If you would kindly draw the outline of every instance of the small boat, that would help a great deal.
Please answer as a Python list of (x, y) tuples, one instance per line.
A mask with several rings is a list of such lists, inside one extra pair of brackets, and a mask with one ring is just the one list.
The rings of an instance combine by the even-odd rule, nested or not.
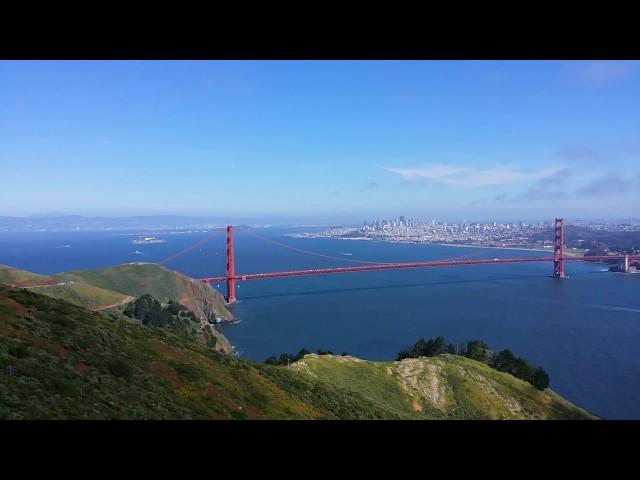
[(144, 239), (140, 239), (140, 238), (131, 242), (134, 244), (149, 244), (160, 243), (164, 243), (167, 241), (159, 239), (155, 237), (145, 237)]

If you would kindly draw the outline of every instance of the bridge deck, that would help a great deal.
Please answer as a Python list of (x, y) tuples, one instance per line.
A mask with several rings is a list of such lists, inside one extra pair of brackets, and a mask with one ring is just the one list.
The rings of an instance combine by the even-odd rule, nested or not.
[[(354, 272), (384, 270), (416, 268), (446, 266), (476, 265), (483, 264), (529, 263), (538, 262), (554, 262), (554, 257), (544, 257), (540, 258), (518, 258), (496, 259), (468, 260), (430, 261), (425, 262), (393, 263), (374, 265), (347, 267), (341, 267), (318, 269), (310, 269), (304, 270), (236, 275), (229, 278), (240, 281), (312, 275), (332, 274)], [(562, 257), (564, 261), (592, 261), (596, 262), (604, 260), (620, 260), (624, 259), (624, 255), (616, 256), (591, 256), (587, 257), (581, 256), (577, 257), (569, 256)], [(201, 280), (206, 283), (219, 282), (227, 281), (228, 277), (206, 277)], [(640, 260), (640, 256), (628, 256), (629, 260)]]

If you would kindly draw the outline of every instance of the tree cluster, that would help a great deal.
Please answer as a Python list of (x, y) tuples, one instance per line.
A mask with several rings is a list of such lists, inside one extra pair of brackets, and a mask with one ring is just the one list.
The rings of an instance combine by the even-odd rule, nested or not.
[(484, 363), (499, 371), (506, 372), (533, 385), (542, 391), (549, 386), (549, 376), (542, 367), (535, 367), (525, 359), (514, 355), (510, 350), (506, 349), (496, 353), (490, 350), (489, 346), (481, 340), (470, 340), (466, 345), (462, 344), (446, 343), (444, 337), (440, 336), (434, 339), (428, 339), (420, 338), (411, 349), (399, 352), (397, 359), (437, 356), (447, 353), (461, 355)]
[[(312, 353), (304, 347), (295, 355), (284, 353), (281, 354), (277, 357), (273, 355), (267, 358), (264, 363), (271, 365), (288, 365), (297, 361), (301, 359), (306, 355)], [(333, 355), (332, 351), (318, 349), (317, 354), (320, 355)], [(349, 353), (343, 352), (340, 356), (345, 356)]]
[(191, 333), (195, 327), (199, 327), (199, 322), (195, 314), (179, 303), (169, 300), (168, 304), (164, 307), (154, 298), (150, 294), (145, 294), (135, 300), (127, 305), (123, 313), (130, 318), (135, 318), (141, 320), (144, 325), (158, 327), (175, 329), (187, 333)]

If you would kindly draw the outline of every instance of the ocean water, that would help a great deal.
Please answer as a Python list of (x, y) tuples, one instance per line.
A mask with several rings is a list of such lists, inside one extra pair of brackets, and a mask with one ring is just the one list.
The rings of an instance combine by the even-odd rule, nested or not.
[[(552, 263), (485, 265), (355, 273), (241, 282), (237, 292), (239, 302), (231, 308), (240, 321), (222, 328), (241, 356), (260, 361), (273, 354), (294, 353), (304, 347), (313, 351), (320, 348), (373, 360), (390, 360), (420, 337), (444, 336), (447, 341), (461, 342), (481, 338), (495, 350), (506, 348), (544, 367), (550, 375), (552, 388), (569, 400), (607, 419), (640, 419), (640, 356), (636, 353), (640, 337), (640, 276), (602, 271), (605, 267), (597, 264), (567, 263), (569, 280), (552, 280)], [(84, 268), (97, 268), (132, 261), (157, 262), (207, 237), (211, 241), (168, 263), (167, 267), (195, 277), (224, 275), (225, 262), (225, 234), (221, 231), (181, 233), (139, 232), (132, 234), (72, 232), (58, 233), (0, 234), (0, 263), (46, 274)], [(440, 259), (530, 257), (549, 255), (539, 252), (323, 239), (298, 239), (281, 236), (286, 230), (268, 229), (259, 233), (296, 247), (336, 257), (328, 259), (282, 249), (240, 232), (236, 234), (236, 272), (247, 273), (355, 265), (346, 260), (362, 260), (386, 262)], [(136, 235), (153, 235), (168, 240), (163, 244), (131, 245)]]

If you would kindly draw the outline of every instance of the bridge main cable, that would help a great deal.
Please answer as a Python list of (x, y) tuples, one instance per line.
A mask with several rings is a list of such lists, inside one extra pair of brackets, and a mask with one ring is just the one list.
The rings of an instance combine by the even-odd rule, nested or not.
[[(236, 275), (233, 279), (241, 281), (309, 275), (314, 275), (355, 272), (400, 269), (429, 267), (446, 266), (512, 263), (537, 262), (553, 262), (553, 257), (546, 257), (542, 258), (524, 258), (481, 260), (471, 260), (437, 261), (402, 263), (393, 263), (378, 265), (328, 268), (278, 272), (260, 273)], [(207, 283), (225, 281), (228, 277), (206, 277), (201, 280)]]
[[(237, 281), (242, 281), (300, 276), (356, 272), (430, 267), (493, 264), (548, 262), (554, 262), (554, 257), (534, 257), (532, 258), (518, 258), (496, 259), (439, 261), (418, 262), (363, 266), (343, 267), (277, 272), (247, 274), (241, 275), (236, 275), (233, 279)], [(617, 256), (587, 256), (565, 257), (564, 261), (592, 261), (613, 260), (624, 259), (623, 255)], [(201, 280), (206, 283), (226, 281), (228, 277), (208, 277)], [(629, 260), (639, 260), (640, 256), (629, 256)]]
[(239, 230), (263, 241), (277, 246), (310, 255), (335, 260), (346, 262), (379, 265), (391, 264), (394, 262), (380, 262), (350, 259), (332, 256), (299, 248), (288, 245), (263, 236), (247, 229), (239, 229)]

